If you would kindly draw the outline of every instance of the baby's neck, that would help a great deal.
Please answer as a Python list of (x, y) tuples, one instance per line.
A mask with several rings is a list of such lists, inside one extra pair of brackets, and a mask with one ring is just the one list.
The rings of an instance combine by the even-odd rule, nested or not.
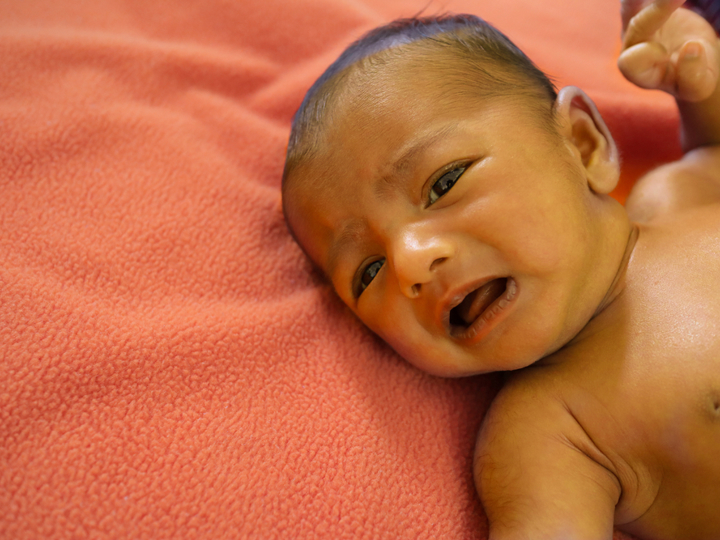
[(639, 229), (637, 225), (633, 223), (631, 227), (624, 253), (614, 278), (606, 294), (598, 306), (591, 320), (597, 316), (603, 311), (621, 294), (624, 289), (626, 272), (639, 235)]
[(623, 230), (615, 229), (615, 234), (622, 234), (623, 239), (616, 244), (615, 253), (622, 251), (622, 255), (619, 259), (619, 263), (613, 269), (612, 279), (608, 278), (603, 298), (596, 304), (591, 316), (582, 328), (564, 345), (559, 349), (551, 353), (534, 364), (535, 366), (555, 364), (569, 358), (566, 354), (558, 354), (589, 338), (602, 328), (607, 317), (603, 315), (624, 292), (626, 284), (626, 276), (639, 235), (639, 227), (635, 224), (628, 221), (623, 224), (627, 228)]

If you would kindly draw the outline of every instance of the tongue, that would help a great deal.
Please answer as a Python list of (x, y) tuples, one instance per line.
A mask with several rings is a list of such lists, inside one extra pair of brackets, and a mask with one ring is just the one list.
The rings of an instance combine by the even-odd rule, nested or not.
[(468, 326), (474, 322), (495, 300), (503, 294), (506, 288), (506, 279), (499, 278), (488, 283), (467, 295), (461, 304), (457, 306), (456, 311), (461, 320)]

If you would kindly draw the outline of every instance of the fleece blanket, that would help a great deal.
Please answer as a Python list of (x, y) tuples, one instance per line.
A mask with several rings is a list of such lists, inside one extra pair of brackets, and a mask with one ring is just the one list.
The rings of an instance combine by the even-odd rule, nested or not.
[(618, 199), (645, 169), (678, 156), (674, 104), (663, 95), (635, 90), (615, 69), (620, 34), (618, 2), (549, 0), (203, 0), (1, 0), (0, 13), (0, 539), (307, 539), (487, 538), (486, 521), (472, 484), (471, 463), (475, 434), (499, 383), (495, 375), (447, 381), (413, 370), (355, 320), (290, 239), (281, 212), (279, 185), (290, 121), (308, 86), (347, 44), (367, 30), (399, 16), (450, 11), (479, 13), (515, 39), (557, 83), (581, 85), (596, 101), (619, 142), (626, 166)]

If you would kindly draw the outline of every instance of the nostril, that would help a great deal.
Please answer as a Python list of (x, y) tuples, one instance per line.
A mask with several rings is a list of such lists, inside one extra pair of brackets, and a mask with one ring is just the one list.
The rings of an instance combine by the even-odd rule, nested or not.
[(430, 270), (434, 270), (436, 266), (437, 266), (442, 263), (448, 259), (446, 257), (442, 257), (436, 259), (431, 263)]
[(419, 284), (414, 284), (411, 288), (412, 294), (415, 296), (419, 295), (421, 288), (421, 284), (417, 283)]

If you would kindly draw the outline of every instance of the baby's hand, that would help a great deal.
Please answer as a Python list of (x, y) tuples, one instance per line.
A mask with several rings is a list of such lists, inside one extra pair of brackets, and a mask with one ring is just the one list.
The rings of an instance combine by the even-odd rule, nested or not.
[(717, 36), (712, 26), (699, 15), (687, 9), (677, 9), (683, 4), (683, 0), (622, 0), (623, 50), (618, 60), (618, 66), (626, 78), (641, 88), (664, 90), (681, 101), (698, 102), (707, 99), (716, 89), (720, 67), (720, 53)]

